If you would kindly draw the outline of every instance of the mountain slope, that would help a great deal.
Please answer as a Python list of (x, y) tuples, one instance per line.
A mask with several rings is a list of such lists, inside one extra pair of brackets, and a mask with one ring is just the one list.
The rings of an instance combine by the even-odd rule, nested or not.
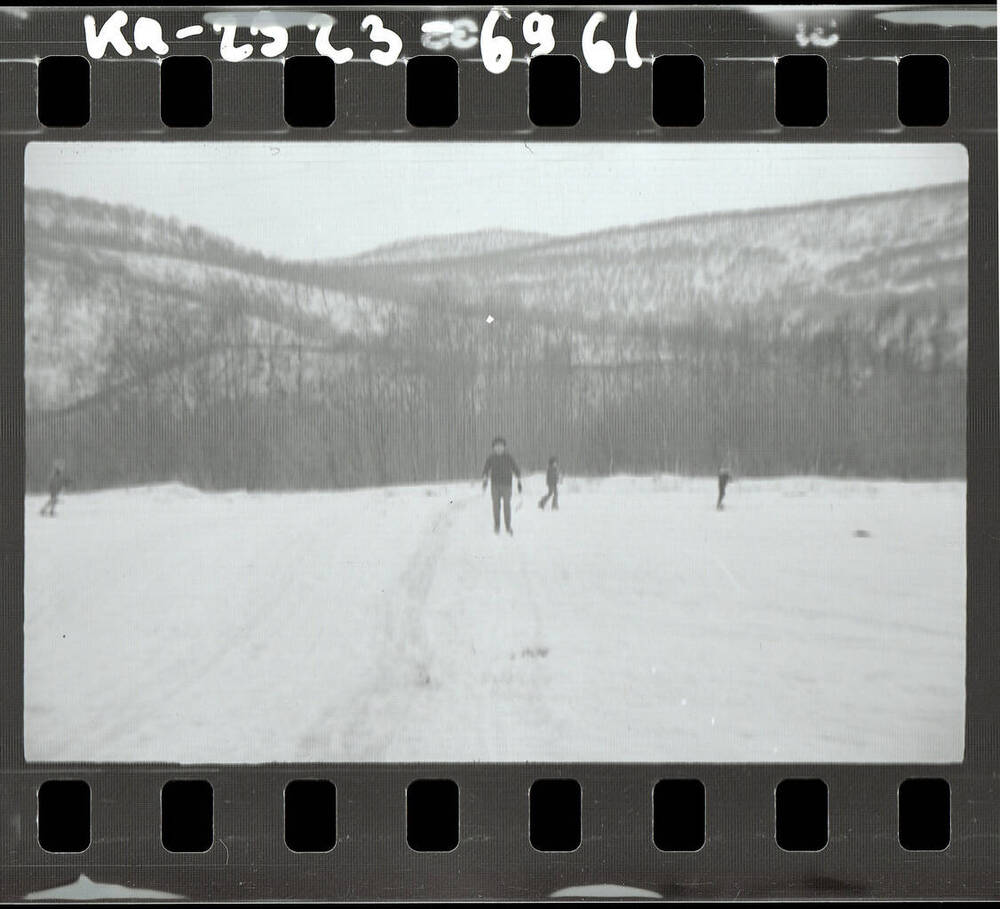
[(338, 260), (340, 264), (355, 265), (413, 263), (491, 255), (538, 245), (550, 239), (548, 235), (536, 232), (512, 231), (494, 228), (470, 232), (409, 239), (395, 243), (383, 245), (344, 260)]
[(705, 214), (563, 237), (499, 230), (409, 239), (335, 262), (294, 262), (261, 255), (201, 229), (141, 211), (29, 188), (25, 194), (26, 383), (28, 408), (64, 407), (137, 374), (131, 362), (157, 363), (147, 353), (158, 338), (180, 338), (171, 357), (203, 358), (227, 344), (252, 344), (270, 352), (307, 346), (340, 350), (367, 346), (420, 313), (451, 311), (460, 319), (517, 311), (519, 318), (589, 330), (586, 325), (600, 323), (613, 332), (633, 318), (679, 323), (702, 317), (724, 325), (743, 316), (775, 318), (804, 331), (818, 331), (842, 317), (888, 344), (902, 333), (946, 333), (946, 358), (964, 360), (967, 325), (967, 187), (964, 183), (782, 208)]
[(480, 258), (412, 265), (370, 279), (386, 286), (430, 287), (445, 280), (465, 299), (476, 300), (493, 295), (528, 307), (598, 316), (610, 313), (648, 314), (675, 319), (696, 308), (722, 313), (757, 303), (788, 312), (828, 305), (831, 298), (864, 305), (869, 299), (926, 295), (957, 296), (956, 305), (963, 306), (966, 292), (967, 185), (951, 184), (916, 190), (775, 209), (701, 215), (566, 237)]

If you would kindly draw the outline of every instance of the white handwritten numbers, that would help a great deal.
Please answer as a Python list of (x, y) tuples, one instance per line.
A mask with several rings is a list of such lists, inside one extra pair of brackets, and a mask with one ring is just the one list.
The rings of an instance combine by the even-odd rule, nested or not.
[(505, 10), (494, 9), (487, 16), (484, 22), (481, 34), (481, 56), (485, 67), (490, 73), (499, 74), (505, 72), (509, 66), (513, 57), (513, 46), (511, 41), (503, 36), (495, 36), (493, 32), (502, 14), (507, 19), (511, 18), (510, 13)]
[[(483, 25), (481, 45), (482, 60), (487, 70), (492, 73), (502, 73), (509, 67), (514, 53), (510, 39), (494, 32), (502, 16), (508, 20), (512, 17), (506, 9), (496, 8), (487, 15)], [(584, 61), (593, 72), (603, 75), (612, 69), (616, 61), (616, 54), (611, 42), (596, 37), (598, 27), (609, 20), (605, 12), (596, 12), (591, 15), (583, 29), (580, 40)], [(555, 24), (553, 16), (535, 11), (528, 14), (523, 21), (522, 34), (526, 43), (532, 47), (529, 58), (551, 53), (555, 47)], [(639, 68), (643, 62), (637, 50), (637, 35), (638, 13), (633, 10), (629, 14), (624, 45), (626, 62), (632, 68)]]
[[(338, 39), (333, 38), (337, 20), (324, 13), (282, 15), (264, 12), (228, 16), (223, 12), (204, 17), (219, 38), (219, 54), (225, 62), (239, 63), (258, 54), (271, 59), (284, 54), (290, 42), (289, 29), (300, 27), (310, 31), (316, 53), (338, 63), (347, 63), (359, 48), (350, 47), (348, 30), (340, 26)], [(516, 54), (514, 40), (518, 28), (509, 9), (494, 6), (480, 24), (468, 17), (449, 20), (440, 18), (426, 21), (420, 27), (420, 45), (431, 51), (470, 51), (478, 44), (481, 61), (488, 72), (499, 75), (508, 69)], [(87, 52), (92, 59), (102, 59), (111, 47), (121, 57), (130, 57), (134, 51), (151, 51), (159, 57), (170, 53), (161, 24), (153, 17), (141, 16), (134, 23), (130, 40), (127, 36), (128, 14), (119, 8), (99, 26), (93, 14), (84, 16), (84, 30)], [(598, 11), (591, 14), (578, 38), (584, 62), (594, 73), (605, 74), (618, 62), (614, 36), (607, 31), (608, 13)], [(369, 41), (368, 58), (381, 66), (391, 66), (403, 57), (403, 38), (385, 23), (381, 16), (371, 13), (362, 18), (360, 30)], [(530, 59), (555, 51), (557, 27), (554, 15), (533, 10), (519, 23), (523, 54), (519, 59)], [(627, 66), (638, 69), (644, 62), (637, 49), (638, 14), (634, 10), (629, 13), (623, 45)], [(198, 23), (178, 28), (174, 34), (177, 42), (203, 35), (205, 28)], [(267, 39), (262, 45), (245, 39), (260, 36)]]
[[(160, 57), (169, 54), (170, 48), (163, 38), (162, 27), (156, 19), (144, 16), (137, 19), (132, 31), (132, 44), (124, 34), (129, 20), (125, 10), (115, 10), (98, 29), (94, 15), (84, 16), (84, 30), (87, 52), (92, 59), (102, 59), (111, 46), (121, 57), (130, 57), (135, 50), (151, 50)], [(259, 48), (249, 42), (238, 43), (240, 30), (254, 37), (261, 35), (270, 40), (259, 47), (260, 54), (268, 58), (278, 57), (288, 48), (290, 26), (284, 25), (274, 14), (261, 12), (258, 20), (252, 17), (247, 25), (247, 17), (225, 21), (224, 14), (213, 14), (212, 26), (215, 33), (220, 35), (219, 51), (223, 61), (236, 63), (249, 59)], [(361, 28), (372, 44), (386, 46), (373, 48), (368, 55), (372, 61), (388, 67), (399, 59), (403, 45), (401, 37), (385, 25), (379, 16), (371, 14), (362, 19)], [(354, 50), (350, 47), (337, 48), (330, 42), (336, 19), (321, 13), (294, 23), (315, 33), (314, 46), (317, 53), (337, 63), (345, 63), (353, 58)], [(174, 37), (180, 41), (202, 35), (205, 28), (198, 23), (177, 29)], [(451, 41), (457, 48), (463, 40), (461, 36)]]
[(555, 41), (553, 32), (554, 18), (550, 15), (537, 12), (532, 12), (525, 18), (522, 30), (524, 38), (529, 44), (536, 45), (530, 56), (532, 57), (549, 53), (555, 48)]

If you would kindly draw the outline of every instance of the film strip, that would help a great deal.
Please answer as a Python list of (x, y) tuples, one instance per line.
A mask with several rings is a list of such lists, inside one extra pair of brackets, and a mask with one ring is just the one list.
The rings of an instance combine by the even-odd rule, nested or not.
[(199, 900), (989, 898), (996, 894), (999, 568), (996, 7), (640, 7), (593, 7), (0, 10), (0, 130), (4, 157), (3, 514), (2, 897), (20, 899)]

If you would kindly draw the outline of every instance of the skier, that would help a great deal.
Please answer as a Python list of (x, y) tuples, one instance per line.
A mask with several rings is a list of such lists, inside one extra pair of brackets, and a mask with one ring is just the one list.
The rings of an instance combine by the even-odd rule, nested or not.
[(48, 486), (50, 496), (48, 500), (43, 506), (40, 512), (41, 516), (55, 516), (55, 508), (60, 494), (63, 490), (70, 482), (69, 478), (65, 473), (62, 462), (57, 461), (50, 476)]
[(723, 466), (719, 471), (718, 476), (718, 491), (717, 510), (723, 510), (723, 501), (725, 494), (726, 488), (731, 480), (731, 476), (728, 470)]
[(547, 493), (538, 501), (538, 507), (543, 510), (550, 497), (552, 501), (552, 510), (558, 510), (558, 496), (557, 487), (560, 477), (557, 458), (554, 455), (549, 458), (546, 475)]
[(512, 535), (511, 518), (511, 506), (512, 480), (516, 475), (518, 492), (522, 493), (522, 486), (520, 469), (506, 448), (506, 440), (499, 436), (493, 440), (491, 453), (486, 460), (483, 472), (483, 491), (490, 483), (492, 498), (492, 508), (495, 534), (499, 534), (500, 526), (501, 502), (503, 506), (503, 517), (507, 533)]

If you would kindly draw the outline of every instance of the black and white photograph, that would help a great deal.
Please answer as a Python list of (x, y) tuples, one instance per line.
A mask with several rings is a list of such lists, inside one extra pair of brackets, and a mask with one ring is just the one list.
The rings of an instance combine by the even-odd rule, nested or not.
[(962, 144), (571, 142), (219, 142), (29, 142), (25, 155), (24, 749), (28, 761), (231, 763), (300, 762), (722, 762), (956, 763), (964, 758), (966, 653), (966, 419), (968, 324), (968, 157)]

